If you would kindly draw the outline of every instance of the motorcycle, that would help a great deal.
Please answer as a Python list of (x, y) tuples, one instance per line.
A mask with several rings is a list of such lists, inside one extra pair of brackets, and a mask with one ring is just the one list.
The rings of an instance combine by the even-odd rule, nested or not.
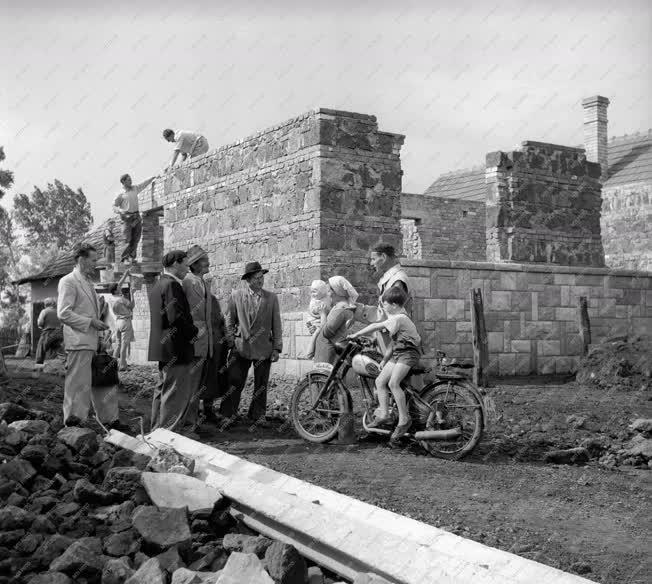
[[(411, 385), (411, 377), (428, 373), (430, 369), (420, 366), (414, 367), (402, 384), (413, 423), (405, 438), (420, 445), (431, 455), (450, 460), (458, 460), (470, 453), (480, 441), (486, 425), (487, 408), (493, 408), (485, 391), (473, 384), (462, 371), (474, 366), (447, 359), (445, 353), (438, 351), (435, 378), (419, 390)], [(378, 406), (374, 380), (379, 375), (382, 356), (375, 347), (375, 340), (364, 337), (341, 341), (335, 345), (338, 356), (334, 364), (316, 363), (314, 369), (307, 373), (294, 390), (291, 400), (290, 413), (296, 433), (309, 442), (324, 443), (336, 438), (344, 417), (353, 413), (353, 398), (345, 377), (351, 369), (358, 378), (362, 391), (363, 409), (362, 424), (367, 433), (390, 436), (393, 430), (368, 426)], [(395, 423), (398, 419), (396, 405), (390, 393), (390, 415)]]

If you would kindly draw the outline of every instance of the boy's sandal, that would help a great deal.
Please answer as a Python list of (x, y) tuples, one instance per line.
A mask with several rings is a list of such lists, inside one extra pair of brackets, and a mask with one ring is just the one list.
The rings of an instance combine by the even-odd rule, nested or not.
[(388, 416), (389, 417), (376, 418), (375, 416), (374, 418), (368, 425), (367, 423), (367, 427), (371, 428), (375, 428), (381, 426), (387, 425), (391, 425), (392, 421), (392, 418)]
[(391, 436), (391, 441), (396, 441), (403, 436), (408, 433), (408, 431), (412, 424), (412, 420), (408, 418), (408, 420), (405, 424), (397, 425)]

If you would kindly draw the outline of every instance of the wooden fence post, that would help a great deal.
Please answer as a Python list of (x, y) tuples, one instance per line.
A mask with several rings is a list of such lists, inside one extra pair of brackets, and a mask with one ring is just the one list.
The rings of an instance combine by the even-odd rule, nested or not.
[(585, 356), (588, 354), (588, 348), (591, 343), (591, 335), (590, 322), (588, 314), (588, 310), (587, 297), (581, 296), (579, 299), (578, 313), (579, 327), (579, 332), (582, 343), (582, 355)]
[(472, 289), (470, 293), (471, 307), (472, 336), (473, 340), (474, 366), (473, 381), (476, 385), (483, 387), (487, 387), (488, 383), (488, 377), (487, 372), (489, 360), (487, 335), (485, 322), (481, 289)]

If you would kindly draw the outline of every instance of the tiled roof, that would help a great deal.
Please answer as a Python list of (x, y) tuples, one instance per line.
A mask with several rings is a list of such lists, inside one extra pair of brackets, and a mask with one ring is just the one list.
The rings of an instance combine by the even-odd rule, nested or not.
[(75, 265), (74, 254), (73, 248), (78, 242), (85, 241), (91, 243), (97, 250), (99, 258), (103, 256), (104, 250), (103, 233), (109, 220), (107, 220), (90, 231), (83, 237), (77, 241), (67, 249), (60, 252), (51, 263), (46, 266), (41, 272), (21, 279), (13, 283), (18, 284), (23, 284), (28, 282), (60, 277), (72, 271)]
[(424, 194), (437, 197), (483, 201), (486, 199), (485, 170), (485, 166), (480, 166), (452, 172), (441, 175), (427, 189)]
[(612, 138), (608, 144), (608, 171), (609, 177), (604, 186), (608, 187), (618, 184), (643, 181), (652, 181), (652, 129), (644, 133), (639, 133), (632, 135)]

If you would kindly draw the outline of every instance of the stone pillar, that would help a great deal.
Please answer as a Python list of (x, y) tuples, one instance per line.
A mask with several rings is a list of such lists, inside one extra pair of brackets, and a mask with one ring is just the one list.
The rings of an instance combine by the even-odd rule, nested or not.
[(608, 176), (608, 148), (607, 109), (610, 102), (606, 97), (597, 95), (582, 100), (582, 106), (584, 110), (584, 144), (587, 160), (601, 164), (601, 179), (604, 184)]
[(604, 267), (604, 253), (601, 240), (600, 213), (602, 203), (599, 164), (587, 161), (583, 149), (530, 141), (525, 141), (520, 151), (489, 153), (486, 158), (487, 205), (486, 212), (487, 260), (495, 262), (544, 263)]

